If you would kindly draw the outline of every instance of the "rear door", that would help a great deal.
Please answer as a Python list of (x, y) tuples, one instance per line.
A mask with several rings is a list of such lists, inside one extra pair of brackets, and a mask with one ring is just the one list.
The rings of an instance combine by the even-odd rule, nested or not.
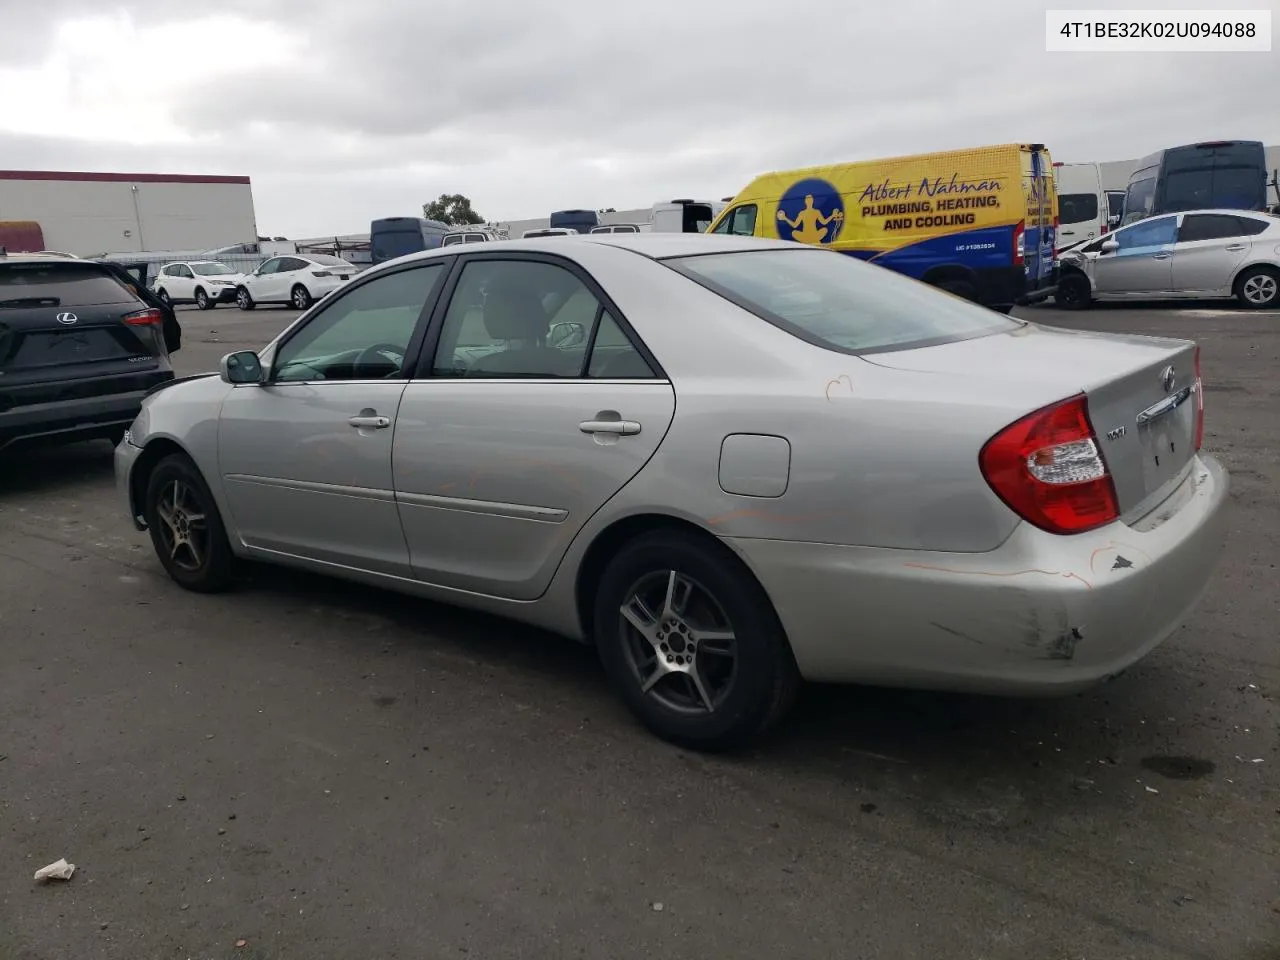
[(1172, 287), (1177, 293), (1200, 294), (1229, 291), (1236, 272), (1250, 254), (1252, 241), (1241, 218), (1225, 214), (1185, 214), (1180, 227), (1172, 263)]
[[(434, 584), (517, 600), (533, 600), (544, 593), (566, 550), (584, 524), (646, 464), (667, 432), (676, 405), (673, 387), (587, 274), (559, 258), (478, 253), (465, 257), (445, 294), (436, 348), (403, 393), (392, 452), (396, 495), (415, 578)], [(556, 346), (545, 345), (550, 327), (579, 325), (585, 335), (562, 337)]]
[(1051, 275), (1054, 253), (1054, 188), (1051, 161), (1047, 150), (1032, 147), (1024, 152), (1024, 193), (1026, 200), (1024, 243), (1024, 261), (1028, 286), (1033, 287), (1046, 283)]
[(101, 266), (83, 261), (51, 260), (0, 262), (0, 383), (11, 405), (15, 403), (13, 391), (21, 385), (157, 372), (164, 351), (159, 311), (152, 312)]

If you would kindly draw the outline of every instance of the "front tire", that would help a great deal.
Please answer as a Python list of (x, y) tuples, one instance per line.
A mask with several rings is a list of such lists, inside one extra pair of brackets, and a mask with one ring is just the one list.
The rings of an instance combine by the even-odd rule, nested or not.
[(599, 584), (594, 607), (594, 635), (607, 675), (629, 709), (654, 734), (674, 744), (698, 750), (723, 750), (739, 746), (760, 735), (789, 709), (799, 688), (799, 674), (783, 629), (766, 595), (737, 558), (718, 547), (679, 531), (656, 531), (630, 541), (611, 559)]
[(148, 479), (144, 505), (144, 513), (157, 556), (173, 580), (192, 592), (209, 593), (222, 591), (230, 585), (234, 571), (234, 558), (215, 500), (195, 465), (185, 454), (172, 454), (159, 462)]
[(1060, 277), (1054, 297), (1055, 304), (1065, 310), (1081, 310), (1086, 309), (1090, 306), (1091, 298), (1091, 292), (1088, 280), (1083, 275), (1073, 273)]
[(206, 291), (202, 288), (198, 288), (195, 292), (195, 302), (198, 309), (203, 311), (210, 309), (211, 302)]
[(244, 287), (237, 288), (236, 301), (237, 305), (240, 310), (245, 311), (253, 310), (256, 305), (248, 290)]
[(291, 291), (291, 303), (294, 308), (300, 311), (306, 310), (314, 301), (308, 290), (302, 284), (296, 284)]
[(1236, 281), (1235, 290), (1236, 297), (1243, 306), (1250, 309), (1266, 309), (1280, 306), (1280, 272), (1264, 266), (1246, 269)]

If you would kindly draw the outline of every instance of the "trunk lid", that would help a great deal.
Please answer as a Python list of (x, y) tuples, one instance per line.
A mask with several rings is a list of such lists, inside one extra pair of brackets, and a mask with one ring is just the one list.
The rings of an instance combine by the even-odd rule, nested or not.
[(160, 325), (130, 326), (122, 318), (148, 308), (103, 268), (82, 261), (32, 261), (0, 262), (0, 384), (8, 389), (22, 384), (139, 373), (158, 368), (162, 349)]
[(1195, 345), (1192, 341), (1053, 329), (1030, 324), (1016, 331), (914, 350), (866, 355), (863, 359), (883, 367), (962, 378), (971, 392), (983, 384), (1014, 388), (1013, 395), (1026, 398), (1026, 409), (1014, 413), (1016, 417), (1083, 391), (1099, 448), (1115, 485), (1120, 511), (1126, 518), (1139, 515), (1162, 498), (1183, 475), (1194, 454), (1196, 424)]

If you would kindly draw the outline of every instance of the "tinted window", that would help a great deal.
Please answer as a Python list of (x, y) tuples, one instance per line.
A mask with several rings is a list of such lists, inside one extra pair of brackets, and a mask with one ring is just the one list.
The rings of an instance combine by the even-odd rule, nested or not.
[(1177, 218), (1170, 216), (1144, 221), (1116, 232), (1110, 237), (1120, 245), (1120, 252), (1134, 249), (1160, 246), (1174, 243), (1177, 238)]
[(352, 289), (317, 314), (279, 349), (274, 366), (274, 379), (279, 382), (320, 380), (383, 379), (402, 375), (405, 356), (422, 311), (443, 268), (442, 264), (434, 263), (381, 276)]
[(1216, 205), (1213, 201), (1213, 172), (1210, 168), (1168, 172), (1164, 179), (1164, 193), (1162, 210), (1172, 212), (1208, 208)]
[[(374, 233), (371, 237), (371, 256), (377, 263), (427, 249), (421, 230), (416, 226), (407, 229)], [(435, 237), (437, 245), (440, 237)]]
[(1252, 236), (1260, 234), (1270, 226), (1274, 225), (1275, 221), (1270, 222), (1250, 217), (1238, 217), (1241, 230), (1240, 236)]
[(46, 263), (18, 263), (0, 264), (0, 307), (22, 305), (32, 299), (51, 306), (83, 306), (103, 304), (137, 304), (136, 300), (119, 281), (100, 268), (67, 261), (57, 261)]
[(1098, 197), (1094, 194), (1086, 193), (1059, 195), (1059, 215), (1061, 224), (1066, 225), (1092, 221), (1098, 218)]
[(578, 276), (563, 267), (543, 262), (511, 260), (479, 260), (465, 265), (446, 314), (433, 367), (433, 375), (502, 378), (580, 378), (592, 331), (603, 307)]
[(1155, 188), (1155, 178), (1151, 177), (1135, 181), (1129, 185), (1124, 203), (1124, 223), (1131, 223), (1150, 215), (1153, 208)]
[(901, 349), (927, 342), (942, 342), (1019, 329), (1020, 324), (986, 308), (948, 295), (889, 270), (866, 264), (842, 254), (800, 248), (695, 256), (662, 261), (766, 320), (807, 341), (835, 350), (850, 352)]
[(1229, 238), (1243, 235), (1243, 226), (1238, 218), (1226, 215), (1194, 214), (1184, 218), (1178, 237), (1180, 242), (1186, 242)]
[(1125, 197), (1124, 192), (1109, 192), (1107, 195), (1109, 214), (1112, 217), (1120, 216), (1123, 212)]
[(592, 378), (615, 379), (650, 379), (655, 377), (654, 371), (611, 315), (607, 311), (602, 314), (593, 345), (587, 375)]

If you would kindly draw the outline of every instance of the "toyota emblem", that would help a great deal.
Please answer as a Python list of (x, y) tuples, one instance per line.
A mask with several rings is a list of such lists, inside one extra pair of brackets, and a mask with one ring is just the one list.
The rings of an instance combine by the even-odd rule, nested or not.
[(64, 312), (56, 315), (57, 322), (64, 325), (70, 325), (74, 324), (78, 321), (78, 317), (74, 313)]
[(1164, 392), (1168, 393), (1172, 392), (1176, 383), (1175, 371), (1172, 365), (1165, 367), (1161, 374), (1161, 382)]

